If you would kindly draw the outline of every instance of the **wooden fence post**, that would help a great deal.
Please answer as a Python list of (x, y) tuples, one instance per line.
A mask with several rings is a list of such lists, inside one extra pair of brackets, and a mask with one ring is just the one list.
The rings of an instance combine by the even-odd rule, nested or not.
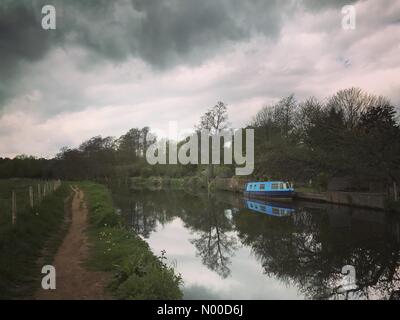
[(38, 184), (38, 203), (40, 204), (42, 198), (41, 193), (41, 186), (42, 185)]
[(16, 197), (16, 195), (15, 191), (12, 191), (12, 224), (14, 225), (16, 223), (17, 215)]
[(33, 208), (34, 206), (34, 199), (33, 190), (32, 186), (29, 186), (29, 197), (30, 207)]

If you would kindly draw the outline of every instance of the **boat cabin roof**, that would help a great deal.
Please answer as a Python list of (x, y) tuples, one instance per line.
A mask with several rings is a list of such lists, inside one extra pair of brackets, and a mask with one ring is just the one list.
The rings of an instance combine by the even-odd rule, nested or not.
[(246, 184), (255, 184), (253, 185), (268, 184), (266, 185), (281, 183), (288, 183), (285, 181), (259, 181), (255, 182), (249, 182)]
[(263, 182), (257, 181), (259, 182), (248, 182), (244, 188), (248, 191), (278, 191), (283, 191), (294, 190), (288, 182), (278, 181), (267, 181)]

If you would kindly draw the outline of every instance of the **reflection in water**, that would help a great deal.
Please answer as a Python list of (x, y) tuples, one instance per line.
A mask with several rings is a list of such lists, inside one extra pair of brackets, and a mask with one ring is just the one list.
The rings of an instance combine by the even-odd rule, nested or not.
[[(193, 196), (177, 192), (139, 192), (130, 194), (122, 190), (114, 191), (114, 200), (121, 210), (127, 225), (148, 240), (153, 250), (166, 249), (168, 256), (172, 254), (185, 281), (185, 298), (265, 299), (280, 298), (342, 299), (350, 298), (363, 299), (385, 299), (397, 297), (400, 287), (399, 250), (400, 245), (399, 220), (385, 213), (330, 205), (296, 203), (292, 206), (264, 203), (257, 201), (247, 201), (231, 194)], [(354, 266), (356, 286), (346, 287), (345, 276), (342, 272), (343, 266)]]
[(237, 238), (233, 232), (232, 234), (233, 227), (231, 215), (225, 215), (225, 210), (217, 205), (215, 198), (210, 198), (208, 197), (204, 204), (198, 212), (197, 216), (191, 215), (197, 219), (197, 224), (198, 228), (194, 229), (195, 233), (194, 232), (195, 237), (189, 241), (196, 247), (199, 256), (201, 257), (203, 264), (207, 266), (210, 270), (214, 271), (224, 278), (228, 277), (230, 274), (229, 266), (231, 263), (230, 259), (237, 248)]
[(272, 203), (264, 201), (251, 199), (245, 199), (244, 202), (247, 209), (258, 212), (263, 213), (268, 215), (280, 217), (287, 216), (295, 212), (296, 211), (292, 208), (288, 208), (289, 204), (284, 204)]

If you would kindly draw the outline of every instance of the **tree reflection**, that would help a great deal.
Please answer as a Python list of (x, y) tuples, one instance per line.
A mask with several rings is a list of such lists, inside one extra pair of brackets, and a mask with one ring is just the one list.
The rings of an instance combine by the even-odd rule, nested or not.
[(125, 194), (120, 191), (113, 194), (114, 202), (121, 212), (121, 214), (127, 226), (133, 230), (136, 233), (148, 239), (152, 232), (156, 231), (158, 222), (162, 225), (174, 220), (174, 211), (165, 209), (168, 198), (164, 193), (156, 193), (152, 195), (147, 192), (137, 192), (133, 194), (129, 193)]
[(200, 256), (204, 265), (206, 265), (210, 270), (214, 271), (223, 278), (229, 277), (231, 271), (229, 267), (231, 263), (231, 258), (238, 246), (237, 243), (237, 237), (232, 231), (233, 227), (231, 222), (228, 217), (224, 214), (225, 211), (223, 206), (217, 204), (215, 198), (209, 197), (207, 202), (200, 212), (201, 221), (200, 228), (195, 229), (195, 234), (198, 236), (190, 241), (196, 247), (198, 256)]
[[(295, 285), (305, 297), (312, 299), (386, 299), (398, 297), (400, 286), (400, 226), (399, 219), (380, 212), (325, 205), (297, 205), (295, 213), (289, 216), (275, 217), (243, 209), (232, 215), (226, 215), (225, 210), (230, 207), (238, 207), (238, 198), (231, 195), (220, 198), (188, 195), (183, 192), (141, 192), (124, 194), (120, 192), (114, 195), (114, 199), (128, 225), (136, 232), (147, 238), (157, 230), (157, 226), (169, 223), (179, 218), (192, 235), (191, 243), (205, 266), (224, 278), (231, 276), (232, 258), (240, 244), (249, 247), (261, 264), (265, 274), (279, 279), (289, 285)], [(342, 268), (347, 265), (354, 266), (356, 273), (356, 287), (344, 292)]]
[(113, 198), (117, 206), (121, 211), (127, 225), (143, 237), (148, 238), (152, 232), (156, 231), (158, 222), (162, 225), (171, 221), (176, 218), (180, 218), (184, 223), (186, 228), (190, 229), (195, 237), (190, 241), (197, 250), (196, 255), (200, 257), (204, 265), (224, 278), (228, 277), (231, 272), (229, 267), (231, 263), (231, 258), (237, 248), (238, 239), (233, 230), (233, 225), (231, 220), (224, 213), (227, 206), (217, 202), (215, 198), (210, 198), (202, 196), (198, 197), (186, 194), (174, 192), (136, 192), (133, 194), (119, 190), (115, 190)]
[[(277, 219), (259, 215), (251, 215), (245, 209), (234, 218), (240, 237), (244, 244), (251, 246), (256, 256), (260, 261), (266, 274), (276, 276), (284, 282), (295, 284), (304, 295), (313, 299), (343, 299), (347, 298), (368, 299), (373, 298), (388, 299), (399, 287), (399, 241), (393, 237), (393, 233), (388, 226), (398, 225), (398, 221), (381, 221), (367, 220), (370, 212), (362, 210), (353, 210), (344, 214), (349, 223), (339, 226), (337, 222), (333, 223), (340, 213), (341, 208), (326, 206), (326, 210), (300, 209), (290, 218)], [(343, 279), (342, 268), (345, 264), (355, 266), (357, 288), (343, 293)], [(376, 217), (384, 217), (382, 213), (375, 213)]]

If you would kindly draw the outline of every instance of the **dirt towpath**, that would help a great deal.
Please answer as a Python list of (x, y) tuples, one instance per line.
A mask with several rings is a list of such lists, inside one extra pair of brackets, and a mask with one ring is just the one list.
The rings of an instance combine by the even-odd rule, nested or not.
[(56, 290), (45, 290), (40, 288), (34, 297), (39, 300), (54, 300), (87, 299), (85, 300), (94, 299), (98, 300), (111, 299), (105, 294), (104, 289), (109, 279), (109, 274), (87, 270), (83, 264), (88, 258), (88, 241), (86, 231), (88, 224), (88, 213), (82, 190), (75, 187), (73, 190), (73, 195), (71, 213), (71, 223), (67, 234), (58, 250), (54, 259), (53, 264), (56, 270)]

